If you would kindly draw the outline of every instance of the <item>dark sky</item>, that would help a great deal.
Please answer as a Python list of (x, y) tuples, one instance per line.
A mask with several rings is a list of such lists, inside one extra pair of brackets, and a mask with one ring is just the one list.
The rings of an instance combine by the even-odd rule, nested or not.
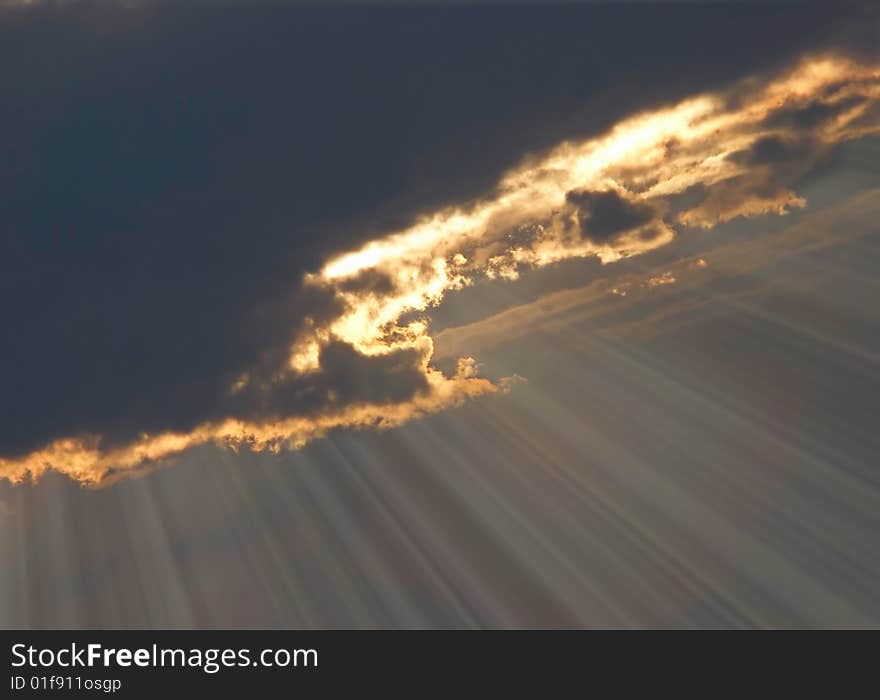
[(500, 172), (529, 152), (605, 128), (624, 115), (782, 64), (803, 49), (860, 37), (849, 26), (859, 11), (821, 5), (560, 7), (310, 10), (265, 4), (243, 7), (167, 3), (134, 9), (101, 2), (0, 11), (0, 134), (0, 210), (2, 314), (7, 331), (0, 353), (3, 419), (0, 423), (0, 453), (20, 455), (59, 437), (96, 432), (111, 440), (167, 429), (185, 429), (223, 412), (225, 388), (258, 358), (289, 342), (310, 302), (296, 295), (301, 273), (315, 269), (330, 251), (342, 249), (449, 201), (467, 201), (491, 187)]
[[(238, 627), (875, 626), (880, 624), (876, 396), (880, 388), (875, 305), (880, 247), (876, 201), (877, 138), (854, 141), (796, 173), (810, 206), (785, 217), (739, 219), (711, 231), (691, 231), (666, 248), (607, 268), (594, 260), (567, 261), (511, 283), (476, 283), (433, 311), (440, 367), (448, 366), (443, 344), (469, 343), (488, 377), (522, 377), (510, 390), (386, 432), (338, 430), (300, 450), (273, 455), (199, 447), (151, 474), (90, 491), (55, 473), (15, 487), (0, 478), (0, 562), (0, 627)], [(18, 458), (61, 438), (95, 434), (110, 448), (147, 433), (190, 430), (205, 420), (321, 411), (315, 391), (350, 400), (405, 400), (419, 389), (418, 358), (368, 360), (343, 343), (324, 348), (320, 379), (287, 385), (284, 395), (229, 398), (229, 386), (246, 370), (274, 371), (307, 316), (332, 316), (335, 302), (301, 283), (328, 259), (444, 206), (466, 204), (492, 191), (501, 172), (561, 142), (600, 134), (624, 117), (788, 66), (804, 52), (832, 49), (876, 63), (877, 15), (858, 4), (823, 3), (309, 8), (285, 4), (70, 3), (0, 9), (0, 458)], [(595, 241), (663, 214), (606, 194), (571, 195)], [(792, 155), (768, 141), (736, 156), (763, 165)], [(515, 332), (500, 313), (523, 306)], [(830, 118), (813, 110), (800, 120)]]

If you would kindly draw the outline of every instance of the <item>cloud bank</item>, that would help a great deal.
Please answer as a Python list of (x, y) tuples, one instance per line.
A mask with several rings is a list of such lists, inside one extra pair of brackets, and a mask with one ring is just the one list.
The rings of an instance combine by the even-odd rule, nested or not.
[(194, 446), (212, 443), (236, 449), (273, 450), (296, 448), (335, 429), (386, 428), (507, 387), (478, 376), (476, 360), (463, 352), (451, 376), (432, 366), (434, 344), (427, 312), (447, 295), (481, 278), (508, 279), (565, 259), (594, 256), (607, 264), (667, 245), (686, 227), (710, 228), (735, 218), (784, 213), (807, 204), (794, 190), (799, 180), (839, 143), (879, 132), (880, 69), (839, 55), (811, 56), (779, 75), (751, 78), (723, 92), (696, 95), (675, 105), (631, 116), (596, 138), (567, 142), (506, 172), (486, 197), (462, 206), (448, 206), (424, 216), (411, 225), (334, 256), (303, 279), (294, 302), (301, 316), (285, 350), (269, 352), (228, 382), (224, 395), (208, 417), (185, 430), (144, 432), (127, 439), (99, 433), (66, 436), (20, 455), (0, 457), (0, 476), (14, 483), (38, 477), (51, 468), (91, 486), (156, 466)]

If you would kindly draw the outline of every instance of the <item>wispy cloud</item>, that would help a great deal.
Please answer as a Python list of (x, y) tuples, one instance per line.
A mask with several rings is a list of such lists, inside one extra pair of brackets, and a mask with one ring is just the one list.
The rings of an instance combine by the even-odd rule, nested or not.
[(720, 299), (708, 289), (713, 281), (724, 280), (724, 295), (728, 300), (764, 293), (773, 282), (772, 277), (760, 285), (755, 283), (754, 276), (790, 257), (839, 245), (870, 234), (872, 222), (880, 215), (880, 191), (874, 189), (860, 194), (838, 205), (818, 211), (776, 233), (765, 233), (750, 240), (723, 244), (701, 255), (663, 263), (648, 272), (613, 274), (601, 277), (582, 287), (551, 292), (528, 303), (515, 306), (468, 324), (445, 328), (435, 335), (435, 361), (441, 361), (456, 357), (463, 351), (482, 353), (529, 334), (557, 331), (576, 323), (589, 323), (590, 333), (626, 341), (639, 340), (676, 329), (676, 319), (686, 319), (689, 314)]
[[(254, 450), (295, 448), (336, 428), (385, 428), (506, 387), (478, 376), (471, 349), (461, 344), (456, 371), (448, 376), (432, 365), (434, 344), (427, 312), (447, 295), (482, 278), (513, 279), (529, 270), (572, 258), (595, 257), (607, 264), (668, 245), (683, 227), (710, 228), (735, 218), (784, 213), (807, 204), (795, 189), (799, 181), (837, 144), (880, 131), (880, 70), (839, 56), (810, 57), (782, 75), (755, 77), (719, 93), (699, 95), (678, 104), (628, 118), (597, 138), (561, 144), (550, 152), (530, 158), (501, 177), (493, 191), (476, 203), (444, 209), (332, 259), (301, 282), (305, 322), (282, 358), (272, 355), (235, 378), (222, 400), (226, 418), (205, 420), (189, 430), (143, 435), (121, 444), (98, 434), (63, 438), (25, 455), (0, 459), (0, 476), (16, 483), (54, 468), (86, 484), (97, 484), (156, 465), (196, 445), (211, 443)], [(681, 273), (668, 269), (637, 283), (644, 289), (674, 284)]]

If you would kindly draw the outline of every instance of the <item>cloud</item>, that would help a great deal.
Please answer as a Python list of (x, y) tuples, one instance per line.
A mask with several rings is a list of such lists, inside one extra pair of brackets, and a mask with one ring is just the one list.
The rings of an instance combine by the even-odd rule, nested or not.
[(614, 190), (601, 191), (573, 190), (566, 193), (565, 200), (576, 207), (575, 215), (580, 231), (580, 235), (594, 243), (604, 243), (615, 239), (628, 232), (642, 228), (647, 224), (658, 219), (658, 213), (650, 204), (644, 203), (635, 198)]
[[(0, 347), (0, 456), (17, 457), (70, 435), (100, 435), (107, 444), (125, 444), (145, 433), (182, 432), (229, 415), (259, 416), (261, 406), (281, 402), (271, 380), (306, 324), (321, 324), (345, 302), (332, 289), (302, 282), (331, 258), (449, 207), (463, 208), (491, 194), (500, 174), (516, 166), (524, 153), (542, 153), (565, 139), (580, 141), (603, 132), (619, 118), (729, 81), (757, 68), (784, 62), (800, 47), (819, 41), (842, 12), (811, 7), (796, 15), (766, 7), (734, 12), (691, 7), (630, 9), (606, 7), (360, 10), (292, 9), (277, 3), (150, 2), (127, 7), (83, 0), (0, 13), (0, 193), (0, 311), (5, 338)], [(468, 261), (472, 266), (497, 255), (492, 274), (514, 269), (505, 262), (509, 241), (531, 242), (532, 230), (511, 230), (509, 210), (492, 223), (503, 231)], [(370, 283), (380, 294), (393, 278), (382, 271), (364, 271), (365, 278), (341, 281), (352, 289)], [(653, 59), (635, 61), (624, 35)], [(756, 44), (747, 54), (737, 50), (744, 35)], [(298, 400), (306, 404), (316, 395), (297, 386)], [(692, 55), (711, 52), (714, 58), (693, 65)], [(228, 392), (247, 377), (251, 391)]]
[[(736, 216), (781, 213), (802, 202), (793, 192), (799, 178), (836, 144), (874, 132), (877, 124), (865, 118), (878, 97), (878, 70), (838, 55), (813, 57), (784, 72), (624, 118), (597, 135), (565, 141), (509, 167), (497, 181), (422, 200), (404, 224), (383, 230), (374, 219), (357, 231), (358, 216), (370, 208), (356, 203), (378, 184), (365, 162), (383, 162), (379, 152), (358, 161), (341, 142), (338, 161), (289, 181), (295, 204), (267, 197), (264, 181), (241, 176), (275, 168), (274, 188), (297, 153), (215, 146), (240, 130), (280, 128), (273, 119), (252, 124), (234, 108), (245, 98), (268, 99), (252, 85), (269, 85), (230, 66), (227, 79), (239, 83), (234, 99), (211, 91), (206, 112), (156, 109), (139, 89), (121, 95), (143, 103), (145, 119), (176, 117), (183, 134), (181, 153), (164, 152), (162, 142), (142, 144), (128, 125), (105, 122), (114, 148), (99, 154), (80, 152), (77, 140), (63, 138), (45, 147), (65, 148), (84, 173), (117, 172), (134, 148), (140, 190), (110, 177), (99, 198), (73, 178), (50, 193), (55, 208), (34, 208), (40, 189), (27, 190), (9, 173), (12, 219), (48, 230), (47, 256), (14, 226), (6, 227), (10, 276), (22, 289), (30, 273), (44, 275), (58, 295), (33, 286), (46, 323), (27, 305), (11, 309), (11, 359), (4, 367), (24, 418), (4, 425), (0, 476), (18, 482), (55, 468), (85, 483), (98, 484), (163, 463), (191, 447), (207, 443), (259, 450), (296, 447), (337, 428), (387, 427), (507, 387), (479, 377), (470, 352), (463, 347), (455, 373), (445, 375), (432, 364), (434, 345), (428, 315), (447, 295), (482, 278), (510, 278), (565, 259), (595, 256), (607, 264), (672, 242), (680, 225), (710, 226)], [(830, 113), (819, 120), (798, 119), (798, 142), (775, 114), (823, 106)], [(70, 123), (92, 128), (92, 114), (77, 115), (78, 102), (59, 99)], [(238, 197), (217, 197), (217, 186), (230, 177)], [(34, 158), (18, 160), (46, 173), (39, 144)], [(172, 65), (162, 78), (174, 85), (185, 65)], [(95, 271), (67, 266), (70, 259), (95, 261)], [(16, 361), (41, 369), (13, 377)], [(56, 218), (72, 201), (75, 214), (68, 224)], [(253, 238), (235, 233), (256, 224), (263, 234)], [(328, 187), (329, 180), (350, 176), (349, 186)], [(321, 120), (333, 120), (341, 110), (319, 110)], [(91, 227), (104, 232), (98, 238), (80, 235)], [(105, 66), (111, 86), (121, 77)], [(49, 389), (29, 392), (28, 381)], [(108, 88), (108, 105), (120, 95)], [(210, 161), (222, 152), (222, 169)]]
[(718, 299), (718, 293), (709, 293), (713, 282), (722, 281), (718, 288), (731, 298), (757, 294), (775, 284), (772, 278), (761, 286), (755, 284), (760, 272), (805, 252), (832, 248), (871, 234), (870, 223), (880, 216), (880, 190), (871, 189), (834, 206), (806, 215), (798, 222), (777, 232), (718, 246), (701, 257), (684, 258), (647, 272), (608, 274), (581, 287), (548, 293), (528, 303), (515, 306), (468, 324), (445, 328), (435, 335), (435, 360), (439, 362), (453, 358), (465, 351), (480, 354), (529, 334), (550, 333), (577, 323), (588, 323), (590, 334), (627, 341), (645, 338), (675, 329), (674, 321)]

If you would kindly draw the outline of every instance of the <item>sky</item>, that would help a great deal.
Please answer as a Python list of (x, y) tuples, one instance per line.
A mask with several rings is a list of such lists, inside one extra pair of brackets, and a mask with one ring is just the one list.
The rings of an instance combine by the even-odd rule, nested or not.
[(632, 4), (311, 7), (298, 3), (217, 4), (80, 2), (0, 3), (0, 282), (5, 341), (0, 348), (0, 624), (5, 627), (872, 627), (880, 624), (880, 484), (877, 473), (878, 320), (880, 84), (877, 9), (862, 4)]

